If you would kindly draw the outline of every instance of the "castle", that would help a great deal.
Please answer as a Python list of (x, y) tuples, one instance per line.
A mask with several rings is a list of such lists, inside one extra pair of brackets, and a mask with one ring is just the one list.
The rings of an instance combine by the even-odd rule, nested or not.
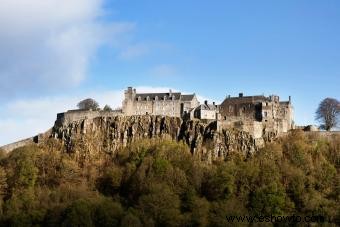
[(218, 105), (214, 102), (209, 104), (207, 100), (201, 104), (198, 100), (196, 94), (183, 94), (180, 92), (172, 92), (172, 91), (161, 93), (137, 93), (136, 89), (129, 86), (125, 92), (121, 110), (110, 111), (96, 110), (71, 110), (57, 115), (56, 125), (61, 125), (66, 123), (83, 119), (92, 119), (98, 117), (133, 116), (139, 116), (143, 115), (176, 117), (185, 120), (192, 120), (199, 119), (200, 121), (208, 123), (213, 122), (217, 122), (217, 131), (221, 131), (224, 129), (236, 129), (247, 132), (255, 139), (260, 139), (258, 141), (269, 140), (285, 133), (294, 128), (293, 113), (293, 108), (290, 96), (288, 101), (280, 101), (279, 96), (273, 95), (267, 97), (263, 95), (253, 96), (244, 96), (242, 92), (236, 97), (227, 96), (221, 104)]
[(294, 127), (293, 118), (293, 109), (290, 96), (288, 101), (280, 101), (279, 96), (272, 95), (268, 97), (262, 95), (258, 96), (244, 96), (242, 92), (236, 97), (227, 96), (219, 106), (214, 103), (210, 104), (206, 101), (201, 105), (195, 94), (183, 94), (179, 92), (174, 92), (170, 91), (166, 93), (138, 93), (130, 86), (125, 92), (125, 96), (122, 107), (122, 114), (127, 116), (140, 115), (158, 115), (194, 119), (198, 119), (206, 121), (218, 121), (218, 129), (227, 128), (237, 128), (243, 131), (247, 131), (255, 138), (261, 138), (268, 135), (272, 137), (286, 132)]
[(262, 95), (258, 96), (245, 96), (241, 92), (238, 97), (233, 97), (227, 96), (219, 107), (219, 113), (220, 119), (218, 119), (222, 128), (226, 128), (231, 127), (246, 131), (252, 134), (254, 138), (258, 138), (266, 136), (269, 137), (274, 137), (283, 133), (285, 133), (294, 128), (293, 113), (293, 107), (291, 103), (291, 96), (288, 101), (280, 101), (279, 96), (272, 95), (268, 97)]
[[(221, 132), (225, 129), (237, 129), (241, 132), (246, 132), (250, 134), (254, 140), (254, 144), (262, 146), (263, 142), (281, 135), (294, 128), (293, 113), (293, 108), (290, 96), (288, 101), (280, 101), (279, 96), (272, 95), (268, 97), (263, 95), (255, 96), (244, 96), (242, 92), (236, 97), (227, 96), (221, 104), (209, 103), (205, 101), (201, 105), (198, 100), (196, 94), (184, 94), (177, 92), (153, 93), (137, 93), (136, 89), (129, 86), (125, 92), (125, 97), (122, 103), (122, 109), (110, 111), (100, 110), (69, 110), (66, 112), (57, 114), (57, 119), (54, 126), (59, 128), (74, 122), (84, 121), (84, 125), (89, 120), (101, 117), (114, 118), (120, 116), (140, 116), (142, 115), (167, 116), (174, 118), (180, 118), (184, 121), (197, 119), (204, 123), (214, 123), (214, 130)], [(32, 143), (36, 143), (46, 134), (52, 134), (49, 132), (43, 134), (1, 147), (7, 152), (19, 147)]]
[(125, 92), (125, 98), (123, 101), (122, 110), (123, 114), (127, 116), (138, 115), (163, 115), (174, 117), (183, 117), (187, 114), (191, 112), (191, 110), (198, 106), (199, 104), (198, 100), (195, 94), (182, 95), (180, 92), (172, 92), (171, 90), (167, 93), (136, 93), (136, 89), (131, 88), (133, 87), (129, 87)]

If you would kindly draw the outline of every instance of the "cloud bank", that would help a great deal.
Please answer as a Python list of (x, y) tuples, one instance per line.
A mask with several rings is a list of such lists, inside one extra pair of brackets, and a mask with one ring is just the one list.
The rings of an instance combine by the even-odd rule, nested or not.
[(97, 49), (103, 45), (113, 43), (121, 35), (133, 29), (134, 25), (130, 23), (108, 21), (104, 19), (106, 13), (103, 6), (103, 0), (8, 0), (2, 0), (0, 8), (0, 95), (4, 101), (14, 95), (34, 93), (38, 94), (42, 92), (77, 86), (85, 79), (90, 60), (94, 56)]

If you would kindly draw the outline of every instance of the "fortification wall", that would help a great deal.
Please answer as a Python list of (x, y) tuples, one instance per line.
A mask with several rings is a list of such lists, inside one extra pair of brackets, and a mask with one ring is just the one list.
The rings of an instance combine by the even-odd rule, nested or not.
[(27, 145), (34, 144), (34, 137), (30, 137), (32, 138), (29, 138), (16, 142), (3, 146), (0, 148), (3, 150), (7, 153), (12, 151), (13, 150)]
[(224, 129), (233, 128), (235, 128), (241, 131), (245, 131), (249, 133), (256, 139), (262, 138), (263, 134), (263, 128), (264, 126), (262, 122), (259, 122), (251, 120), (242, 120), (235, 118), (232, 119), (234, 120), (226, 121), (219, 121), (220, 127)]
[(316, 135), (320, 136), (325, 137), (340, 136), (340, 131), (305, 131), (303, 132), (307, 135)]
[(57, 119), (55, 123), (58, 126), (65, 125), (63, 124), (68, 124), (72, 122), (77, 121), (88, 119), (93, 119), (99, 117), (114, 117), (123, 115), (121, 111), (101, 111), (83, 110), (71, 110), (66, 112), (57, 114)]

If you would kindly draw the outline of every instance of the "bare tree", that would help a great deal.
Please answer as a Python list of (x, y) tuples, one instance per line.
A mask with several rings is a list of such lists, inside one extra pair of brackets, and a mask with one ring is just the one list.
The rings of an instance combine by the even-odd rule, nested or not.
[(96, 110), (100, 107), (99, 106), (98, 102), (93, 99), (89, 98), (84, 100), (83, 100), (78, 103), (77, 106), (79, 109), (84, 110), (88, 110), (93, 109), (91, 110)]
[(329, 131), (334, 127), (336, 127), (338, 123), (340, 111), (340, 103), (338, 100), (331, 98), (326, 98), (320, 103), (318, 108), (316, 112), (316, 120), (318, 120), (321, 124), (321, 128), (326, 130)]

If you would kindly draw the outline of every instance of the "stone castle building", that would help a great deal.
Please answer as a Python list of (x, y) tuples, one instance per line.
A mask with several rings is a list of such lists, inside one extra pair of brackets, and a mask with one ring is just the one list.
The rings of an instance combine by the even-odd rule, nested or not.
[(210, 120), (217, 120), (219, 111), (218, 109), (219, 107), (214, 102), (211, 104), (208, 103), (208, 101), (205, 101), (204, 104), (202, 104), (197, 107), (193, 110), (193, 117), (197, 119)]
[(264, 135), (271, 134), (278, 135), (288, 131), (294, 127), (293, 116), (293, 109), (290, 96), (288, 101), (280, 101), (279, 96), (272, 95), (268, 97), (262, 96), (244, 96), (241, 92), (238, 97), (232, 97), (228, 96), (222, 103), (219, 108), (220, 120), (222, 127), (229, 127), (238, 128), (242, 130), (250, 132), (255, 138), (263, 137)]
[(127, 116), (140, 115), (164, 115), (174, 117), (183, 117), (189, 114), (195, 107), (199, 106), (199, 102), (195, 94), (184, 95), (179, 92), (174, 92), (170, 91), (166, 93), (136, 93), (136, 89), (131, 88), (133, 87), (129, 87), (125, 92), (125, 97), (123, 101), (122, 110), (123, 114)]

